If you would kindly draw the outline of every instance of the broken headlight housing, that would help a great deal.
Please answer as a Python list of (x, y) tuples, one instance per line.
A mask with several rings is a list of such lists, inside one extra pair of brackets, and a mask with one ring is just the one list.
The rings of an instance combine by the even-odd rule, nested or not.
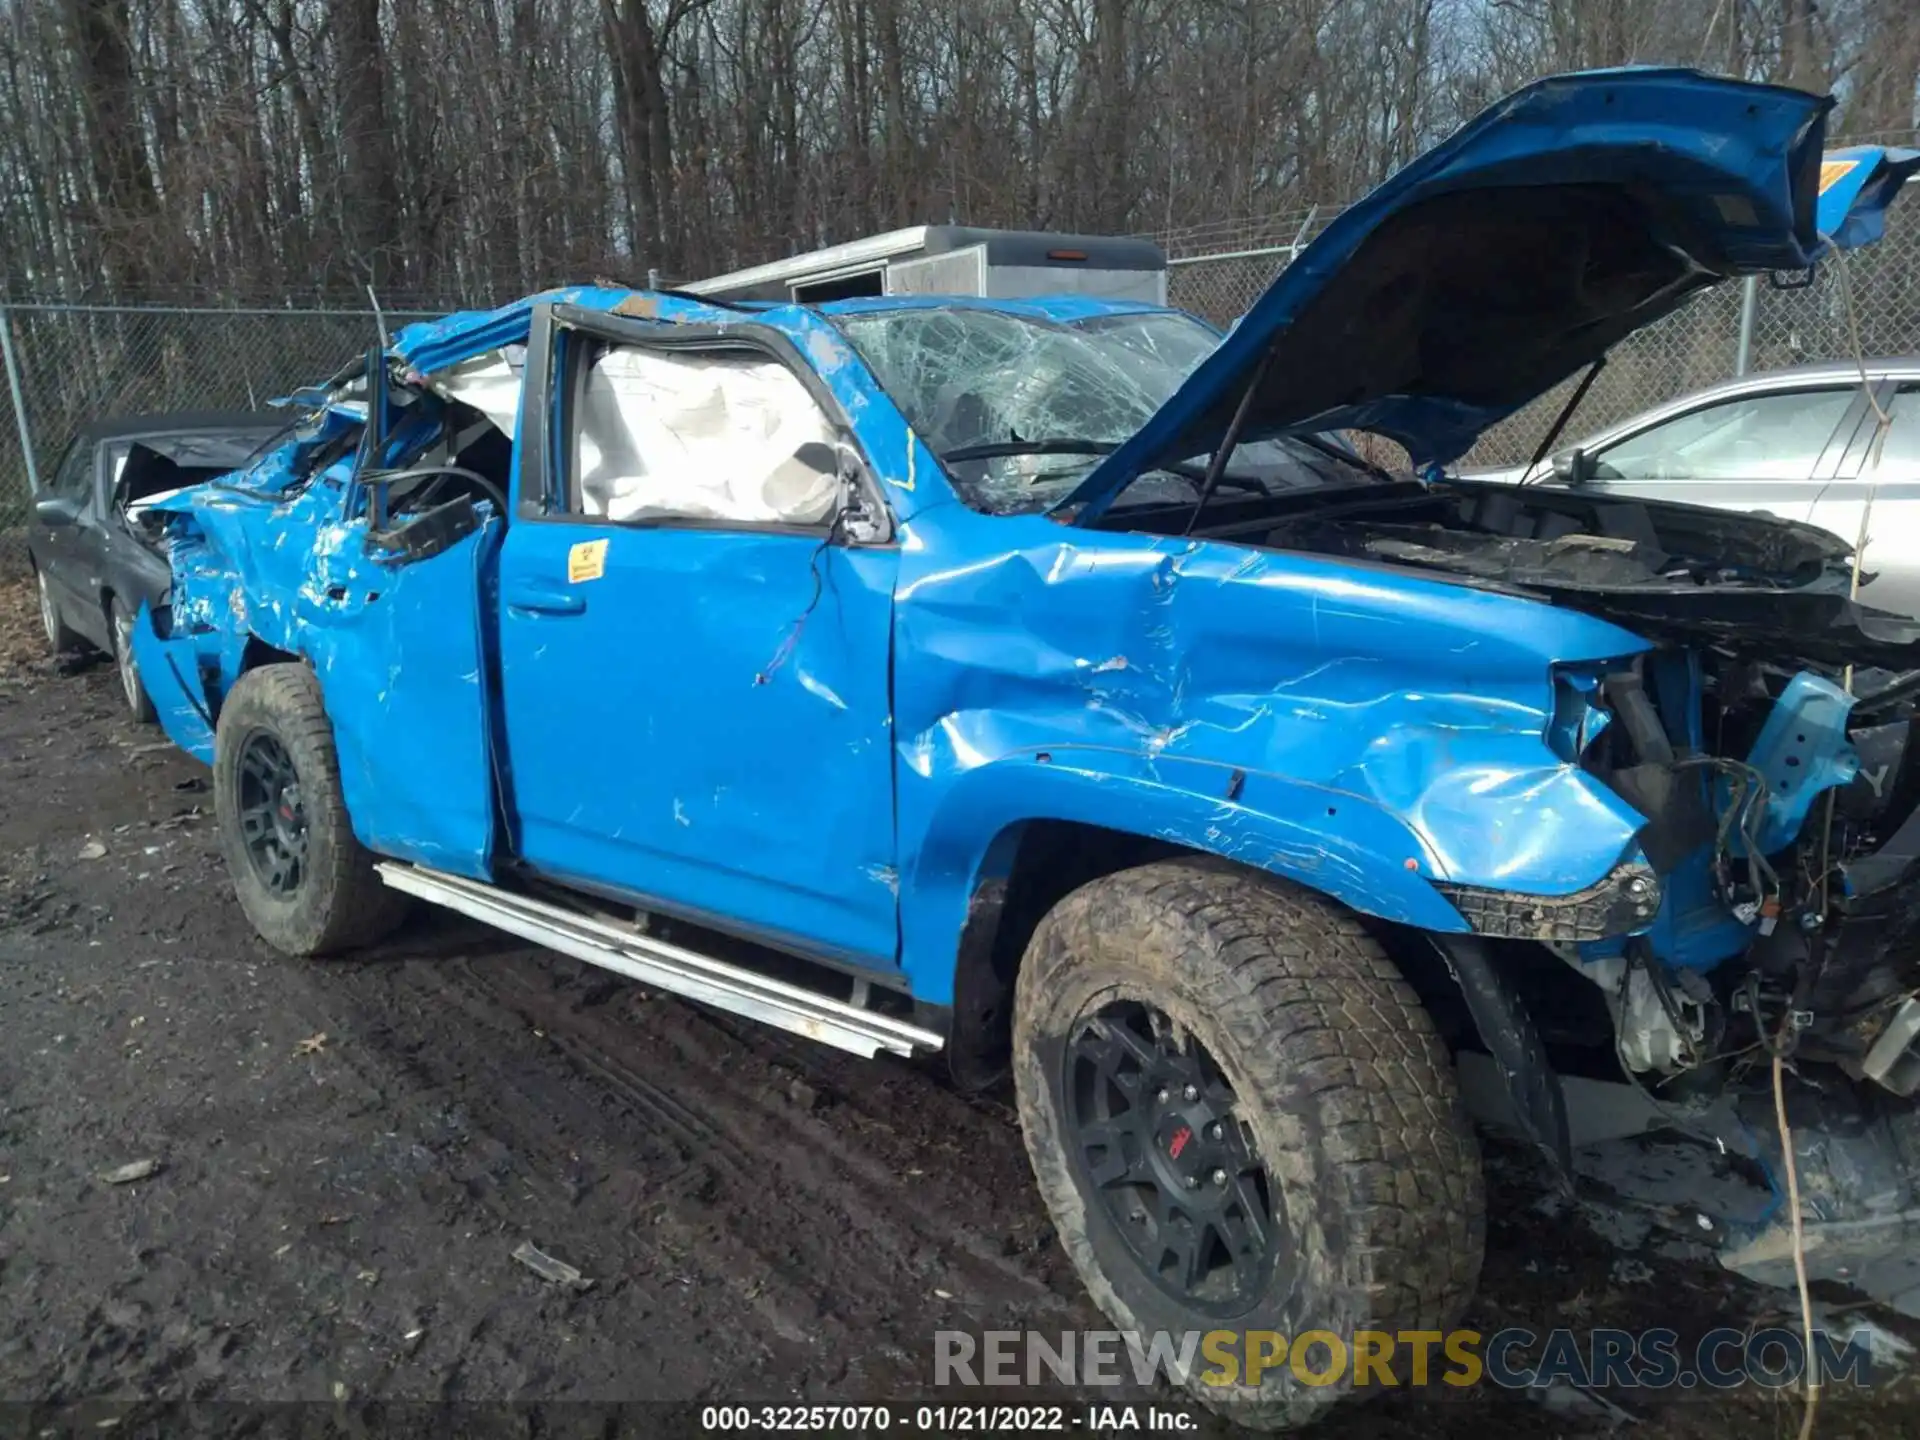
[(1641, 859), (1621, 863), (1592, 886), (1561, 896), (1534, 895), (1436, 882), (1435, 888), (1457, 909), (1476, 934), (1499, 938), (1568, 943), (1597, 940), (1642, 930), (1653, 921), (1661, 906), (1662, 888), (1658, 875)]

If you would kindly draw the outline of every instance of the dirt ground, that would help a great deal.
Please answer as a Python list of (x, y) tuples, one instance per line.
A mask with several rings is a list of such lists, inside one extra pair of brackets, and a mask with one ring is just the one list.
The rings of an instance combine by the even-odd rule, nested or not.
[[(687, 1412), (588, 1409), (581, 1402), (969, 1401), (1002, 1396), (932, 1390), (935, 1331), (1099, 1327), (1037, 1202), (1007, 1094), (966, 1100), (924, 1066), (864, 1061), (686, 1005), (453, 919), (424, 914), (376, 955), (317, 965), (282, 960), (256, 942), (232, 900), (215, 848), (203, 770), (122, 715), (107, 667), (45, 661), (23, 586), (0, 594), (0, 1426), (35, 1434), (94, 1412), (123, 1432), (177, 1428), (156, 1405), (191, 1400), (213, 1428), (256, 1433), (263, 1402), (310, 1401), (304, 1412), (360, 1434), (415, 1412), (446, 1434), (498, 1418), (515, 1434), (551, 1434), (586, 1416), (588, 1433), (667, 1433), (696, 1427)], [(1733, 1281), (1709, 1259), (1631, 1256), (1542, 1205), (1539, 1177), (1512, 1153), (1493, 1146), (1490, 1248), (1473, 1328), (1670, 1325), (1686, 1335), (1786, 1319), (1790, 1298)], [(1323, 1430), (1345, 1438), (1609, 1434), (1608, 1421), (1485, 1387), (1445, 1401), (1387, 1394)], [(1793, 1435), (1799, 1411), (1793, 1398), (1749, 1389), (1725, 1399), (1613, 1396), (1660, 1435)], [(1825, 1406), (1819, 1435), (1920, 1433), (1902, 1379), (1872, 1398)], [(580, 1269), (591, 1289), (549, 1284), (510, 1258), (524, 1240)], [(110, 1185), (103, 1174), (138, 1161), (158, 1162), (148, 1178)], [(400, 1402), (466, 1403), (462, 1424)]]

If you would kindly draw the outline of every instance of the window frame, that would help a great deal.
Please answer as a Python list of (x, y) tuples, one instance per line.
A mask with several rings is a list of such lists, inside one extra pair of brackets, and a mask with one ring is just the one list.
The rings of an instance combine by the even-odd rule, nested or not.
[[(1881, 457), (1882, 468), (1890, 464), (1920, 472), (1920, 376), (1889, 376), (1884, 382), (1879, 398), (1891, 418), (1886, 446)], [(1877, 417), (1870, 409), (1857, 428), (1858, 434), (1848, 450), (1850, 459), (1859, 451), (1853, 472), (1856, 476), (1863, 467), (1877, 427)], [(1895, 448), (1896, 434), (1899, 441), (1907, 442), (1904, 449)], [(1903, 397), (1912, 402), (1905, 407), (1900, 403)]]
[[(745, 534), (787, 534), (862, 549), (897, 547), (898, 519), (876, 479), (872, 460), (833, 393), (786, 335), (764, 325), (669, 324), (568, 305), (550, 304), (535, 308), (529, 340), (524, 383), (537, 385), (536, 404), (523, 404), (513, 480), (512, 510), (515, 521), (640, 530), (710, 531)], [(856, 458), (856, 482), (881, 525), (880, 536), (862, 541), (846, 534), (841, 503), (820, 523), (805, 525), (776, 521), (745, 521), (693, 516), (645, 516), (622, 519), (587, 515), (578, 508), (577, 429), (573, 422), (589, 367), (575, 362), (583, 347), (596, 344), (671, 351), (754, 353), (778, 362), (794, 375), (820, 410), (834, 436)]]
[(72, 439), (56, 465), (44, 489), (44, 494), (51, 498), (73, 499), (85, 503), (96, 468), (97, 441), (85, 434)]
[(1709, 411), (1738, 405), (1806, 395), (1851, 394), (1851, 402), (1841, 410), (1811, 454), (1805, 475), (1787, 477), (1739, 476), (1720, 474), (1661, 477), (1610, 475), (1595, 471), (1588, 483), (1599, 487), (1611, 484), (1644, 485), (1689, 485), (1739, 483), (1799, 484), (1814, 481), (1829, 464), (1837, 436), (1850, 435), (1857, 421), (1857, 410), (1865, 404), (1857, 381), (1750, 389), (1708, 397), (1697, 404), (1662, 415), (1650, 422), (1615, 436), (1588, 452), (1591, 465), (1603, 464), (1608, 453), (1658, 430), (1678, 424)]
[[(138, 441), (137, 437), (123, 436), (102, 444), (97, 451), (96, 501), (103, 515), (112, 513), (116, 508), (114, 501), (119, 478), (123, 474), (132, 449)], [(115, 465), (116, 454), (119, 458), (119, 465)]]

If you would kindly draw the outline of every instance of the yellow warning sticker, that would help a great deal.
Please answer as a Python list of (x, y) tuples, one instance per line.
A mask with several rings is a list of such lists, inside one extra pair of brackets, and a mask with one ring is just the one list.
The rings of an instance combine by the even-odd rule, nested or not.
[(1857, 160), (1824, 161), (1821, 167), (1819, 193), (1823, 194), (1858, 166), (1861, 162)]
[(579, 542), (571, 546), (568, 557), (568, 583), (581, 583), (603, 578), (608, 541), (605, 537), (595, 540)]

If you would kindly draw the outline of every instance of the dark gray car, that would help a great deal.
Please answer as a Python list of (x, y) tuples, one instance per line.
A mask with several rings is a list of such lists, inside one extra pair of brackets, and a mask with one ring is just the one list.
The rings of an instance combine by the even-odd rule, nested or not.
[(154, 715), (128, 642), (132, 623), (142, 604), (161, 601), (171, 580), (167, 559), (140, 519), (144, 505), (175, 489), (209, 479), (243, 466), (265, 442), (286, 427), (282, 417), (254, 412), (187, 412), (104, 420), (81, 428), (36, 498), (28, 528), (28, 546), (39, 592), (39, 606), (49, 645), (58, 653), (89, 644), (115, 657), (130, 710), (139, 721)]
[(1920, 357), (1869, 360), (1865, 368), (1874, 399), (1893, 419), (1877, 469), (1868, 465), (1878, 415), (1853, 361), (1812, 364), (1736, 378), (1663, 403), (1560, 449), (1530, 474), (1526, 466), (1461, 469), (1463, 478), (1575, 486), (1610, 493), (1772, 514), (1812, 523), (1857, 546), (1865, 519), (1868, 529), (1862, 559), (1863, 600), (1884, 609), (1920, 616)]

